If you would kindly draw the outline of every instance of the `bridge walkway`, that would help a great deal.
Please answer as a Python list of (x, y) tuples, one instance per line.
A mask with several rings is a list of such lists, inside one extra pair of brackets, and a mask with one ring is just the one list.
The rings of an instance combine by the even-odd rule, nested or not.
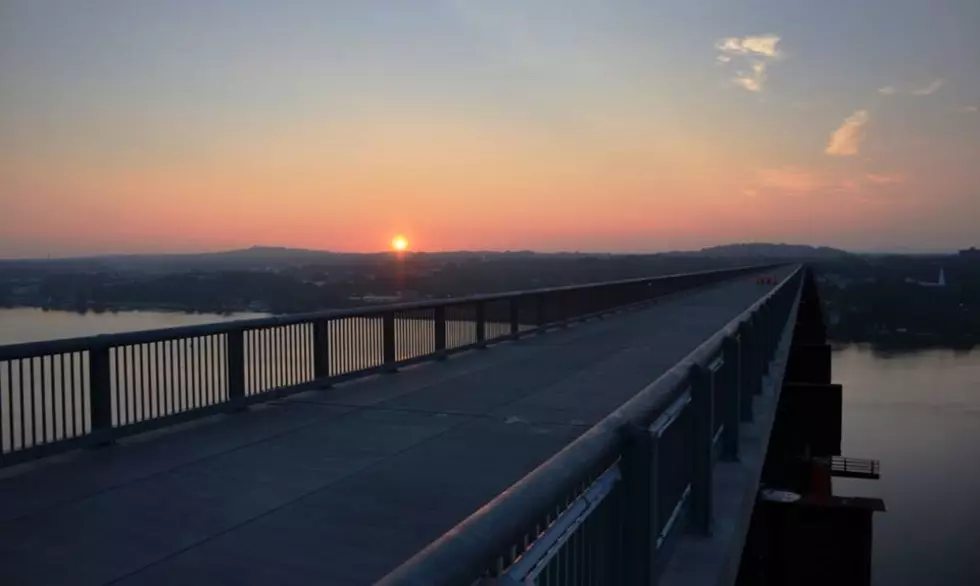
[[(220, 416), (127, 439), (112, 447), (63, 455), (0, 472), (0, 584), (255, 584), (302, 584), (361, 585), (373, 582), (508, 487), (660, 375), (771, 289), (750, 276), (660, 300), (651, 306), (451, 358), (292, 397), (256, 407), (247, 413)], [(771, 272), (780, 280), (791, 272), (788, 268)]]

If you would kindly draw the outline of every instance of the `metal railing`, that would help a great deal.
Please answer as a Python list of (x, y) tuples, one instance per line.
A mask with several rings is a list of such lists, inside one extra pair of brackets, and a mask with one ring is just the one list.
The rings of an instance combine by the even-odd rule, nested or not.
[(0, 346), (0, 467), (91, 444), (107, 443), (119, 437), (222, 412), (236, 410), (253, 403), (446, 356), (632, 306), (676, 292), (763, 270), (769, 266), (751, 266), (721, 270), (471, 297), (380, 306), (118, 334)]
[(837, 456), (831, 456), (828, 460), (828, 466), (830, 471), (833, 476), (862, 478), (876, 479), (880, 478), (880, 462), (876, 460), (860, 458)]
[(768, 365), (794, 322), (805, 270), (799, 267), (772, 290), (671, 369), (569, 445), (381, 580), (380, 586), (469, 586), (475, 584), (534, 584), (539, 585), (648, 584), (658, 575), (681, 531), (710, 532), (712, 469), (716, 457), (734, 461), (739, 455), (739, 424), (752, 418), (752, 398), (761, 392)]

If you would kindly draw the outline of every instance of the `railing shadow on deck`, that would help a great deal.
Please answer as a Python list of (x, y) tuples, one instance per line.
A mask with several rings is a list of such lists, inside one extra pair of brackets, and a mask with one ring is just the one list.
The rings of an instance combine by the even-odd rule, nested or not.
[(772, 264), (500, 294), (379, 306), (79, 338), (0, 346), (0, 467), (82, 447), (110, 443), (117, 438), (220, 413), (240, 410), (247, 405), (382, 372), (541, 332), (554, 327), (647, 303), (663, 296), (768, 269)]
[(715, 459), (736, 460), (739, 454), (739, 423), (752, 420), (752, 398), (760, 392), (769, 365), (795, 317), (807, 268), (800, 267), (671, 369), (554, 456), (383, 578), (379, 586), (435, 586), (506, 585), (649, 584), (658, 574), (682, 531), (710, 532), (712, 469)]

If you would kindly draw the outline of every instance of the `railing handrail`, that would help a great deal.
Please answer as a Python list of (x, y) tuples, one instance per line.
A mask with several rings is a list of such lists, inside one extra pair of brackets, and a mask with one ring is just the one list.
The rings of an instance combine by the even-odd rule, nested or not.
[(742, 265), (741, 266), (611, 281), (605, 281), (538, 289), (526, 290), (400, 303), (373, 305), (339, 309), (195, 325), (39, 341), (4, 345), (0, 345), (0, 360), (15, 360), (46, 354), (84, 351), (94, 347), (99, 348), (149, 343), (279, 326), (300, 324), (332, 319), (364, 317), (373, 317), (387, 313), (455, 306), (479, 302), (492, 302), (522, 297), (572, 291), (682, 278), (695, 275), (709, 275), (742, 271), (763, 270), (775, 267), (780, 264)]
[(691, 367), (706, 364), (721, 351), (725, 338), (736, 333), (741, 325), (771, 297), (794, 280), (804, 267), (798, 267), (768, 293), (718, 331), (670, 369), (553, 456), (409, 559), (378, 582), (379, 586), (456, 586), (473, 580), (475, 574), (490, 566), (500, 553), (515, 543), (526, 533), (529, 523), (554, 509), (555, 503), (574, 489), (587, 475), (619, 452), (625, 432), (632, 426), (647, 424), (661, 411), (667, 408), (687, 388)]

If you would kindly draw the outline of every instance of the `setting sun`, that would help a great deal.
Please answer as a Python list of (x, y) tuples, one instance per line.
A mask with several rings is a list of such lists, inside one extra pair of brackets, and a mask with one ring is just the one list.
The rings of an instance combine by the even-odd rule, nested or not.
[(402, 251), (406, 250), (408, 246), (408, 242), (406, 238), (400, 235), (393, 238), (391, 244), (392, 248), (396, 251)]

